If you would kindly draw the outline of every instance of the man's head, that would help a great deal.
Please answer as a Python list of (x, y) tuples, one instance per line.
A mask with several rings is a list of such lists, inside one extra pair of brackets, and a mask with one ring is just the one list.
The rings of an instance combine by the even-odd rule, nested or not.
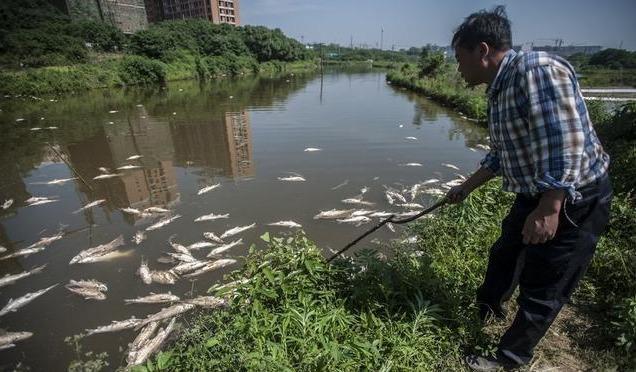
[(459, 64), (458, 69), (469, 85), (475, 85), (483, 83), (490, 83), (496, 75), (499, 63), (506, 51), (512, 48), (512, 39), (509, 20), (506, 15), (504, 6), (497, 6), (491, 11), (482, 10), (468, 16), (455, 32), (451, 44), (455, 50), (455, 56)]

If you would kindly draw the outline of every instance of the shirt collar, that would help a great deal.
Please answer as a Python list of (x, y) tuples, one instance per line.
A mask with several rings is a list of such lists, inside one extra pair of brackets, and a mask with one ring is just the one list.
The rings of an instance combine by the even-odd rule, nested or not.
[(487, 91), (488, 96), (492, 96), (499, 90), (502, 83), (504, 79), (503, 80), (504, 73), (507, 67), (517, 54), (513, 49), (509, 49), (505, 54), (501, 62), (496, 76), (492, 83), (488, 86)]

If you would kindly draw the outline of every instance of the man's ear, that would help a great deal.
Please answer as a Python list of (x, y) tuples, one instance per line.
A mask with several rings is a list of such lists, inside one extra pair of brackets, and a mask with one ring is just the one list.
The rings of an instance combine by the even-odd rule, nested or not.
[(480, 60), (484, 61), (489, 54), (490, 50), (490, 48), (487, 43), (483, 42), (480, 42), (478, 48), (479, 48), (479, 52)]

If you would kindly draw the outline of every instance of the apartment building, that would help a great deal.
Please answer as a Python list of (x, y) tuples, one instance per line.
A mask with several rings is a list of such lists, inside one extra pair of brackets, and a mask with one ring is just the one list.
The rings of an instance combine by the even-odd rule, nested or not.
[[(146, 8), (159, 8), (161, 9), (150, 13), (157, 14), (161, 13), (161, 20), (172, 20), (198, 18), (204, 18), (216, 24), (225, 23), (233, 25), (240, 25), (239, 4), (239, 0), (146, 0)], [(150, 23), (157, 20), (149, 19)], [(159, 3), (160, 7), (155, 6)], [(148, 3), (155, 3), (153, 5)]]

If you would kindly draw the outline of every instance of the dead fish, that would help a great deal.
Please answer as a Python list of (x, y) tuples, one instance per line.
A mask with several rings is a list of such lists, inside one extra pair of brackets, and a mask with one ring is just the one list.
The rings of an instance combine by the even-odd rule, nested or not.
[(331, 210), (326, 211), (322, 211), (313, 217), (313, 219), (335, 219), (342, 218), (350, 216), (353, 211), (352, 209), (344, 210), (331, 209)]
[(0, 253), (3, 253), (7, 251), (7, 248), (3, 246), (0, 246)]
[(109, 113), (111, 114), (116, 113), (119, 111), (117, 110), (110, 110)]
[(156, 322), (152, 322), (144, 327), (137, 336), (134, 340), (129, 346), (128, 358), (132, 358), (135, 354), (137, 352), (150, 341), (151, 336), (155, 333), (160, 323)]
[(70, 283), (65, 286), (70, 292), (77, 294), (81, 296), (85, 299), (100, 300), (106, 300), (106, 295), (102, 291), (95, 287), (86, 287), (79, 285), (75, 285)]
[(89, 209), (93, 207), (98, 206), (106, 202), (106, 200), (104, 199), (100, 199), (87, 204), (79, 209), (73, 212), (75, 214), (85, 210)]
[(220, 238), (224, 239), (228, 237), (233, 236), (244, 231), (254, 228), (256, 225), (256, 223), (252, 223), (254, 224), (243, 226), (241, 226), (235, 227), (226, 231), (222, 234)]
[(419, 237), (417, 236), (410, 236), (412, 237), (405, 238), (405, 239), (401, 241), (401, 243), (406, 244), (414, 244), (418, 242), (419, 241)]
[(110, 173), (109, 169), (105, 167), (99, 167), (98, 170), (103, 173), (106, 173), (104, 174)]
[(475, 144), (475, 147), (481, 149), (485, 151), (489, 151), (491, 150), (490, 146), (481, 144), (477, 144), (476, 146)]
[(129, 164), (115, 168), (118, 170), (127, 170), (140, 169), (143, 167), (136, 165), (132, 165)]
[(363, 195), (369, 191), (370, 189), (369, 187), (365, 186), (359, 191), (361, 191), (361, 195)]
[(367, 223), (371, 221), (371, 219), (365, 216), (357, 216), (355, 217), (351, 217), (344, 219), (338, 219), (337, 222), (342, 223), (352, 223), (356, 225), (357, 226)]
[(457, 186), (463, 184), (464, 180), (459, 178), (447, 182), (443, 184), (444, 186), (451, 187)]
[(196, 222), (213, 220), (220, 219), (225, 219), (229, 218), (229, 214), (225, 214), (215, 215), (214, 213), (210, 213), (212, 214), (204, 215), (199, 217), (194, 220)]
[(8, 349), (14, 347), (15, 347), (15, 342), (24, 340), (28, 338), (32, 337), (33, 333), (29, 332), (5, 332), (0, 335), (0, 350)]
[(182, 275), (186, 273), (191, 272), (200, 268), (204, 266), (209, 263), (206, 261), (202, 261), (196, 260), (198, 261), (187, 262), (183, 262), (172, 268), (171, 271), (172, 271), (179, 275)]
[(243, 279), (239, 279), (228, 283), (222, 284), (216, 284), (211, 287), (208, 289), (208, 293), (214, 292), (218, 292), (229, 288), (233, 288), (245, 283), (249, 282), (249, 279), (245, 278)]
[(13, 283), (20, 279), (36, 274), (40, 273), (46, 266), (46, 264), (35, 268), (29, 271), (23, 271), (22, 273), (14, 274), (12, 275), (8, 274), (1, 278), (0, 279), (0, 287), (2, 287)]
[(191, 273), (183, 276), (189, 278), (200, 275), (204, 273), (237, 263), (238, 261), (234, 259), (220, 259), (213, 262), (209, 263), (195, 271)]
[(266, 224), (269, 226), (276, 226), (292, 228), (300, 228), (303, 226), (291, 220), (287, 220), (289, 221), (280, 221), (272, 223)]
[(396, 191), (390, 189), (385, 191), (385, 194), (390, 195), (394, 200), (398, 200), (403, 203), (406, 203), (407, 201), (405, 197), (403, 195)]
[(407, 140), (412, 140), (417, 141), (417, 138), (412, 136), (408, 136), (404, 138)]
[(431, 178), (431, 179), (426, 180), (420, 183), (420, 185), (424, 186), (429, 184), (436, 183), (440, 182), (440, 180), (435, 178)]
[(186, 247), (181, 244), (174, 242), (174, 236), (176, 235), (174, 235), (169, 238), (169, 243), (170, 245), (176, 252), (187, 255), (191, 255), (191, 254), (187, 247)]
[(10, 299), (9, 301), (1, 311), (0, 309), (0, 316), (5, 315), (10, 312), (16, 312), (20, 308), (26, 305), (38, 297), (44, 294), (59, 284), (55, 284), (53, 285), (38, 291), (30, 293), (28, 293), (23, 296), (16, 299)]
[(139, 275), (142, 280), (143, 284), (149, 285), (151, 284), (153, 280), (152, 279), (151, 272), (146, 261), (142, 259), (141, 262), (140, 266), (137, 271), (137, 275)]
[(405, 211), (407, 212), (400, 213), (395, 215), (395, 217), (399, 219), (403, 218), (407, 218), (412, 217), (420, 213), (422, 211)]
[(105, 326), (101, 326), (94, 329), (86, 329), (86, 337), (94, 334), (114, 332), (120, 331), (122, 330), (134, 328), (140, 325), (143, 321), (142, 319), (138, 319), (133, 316), (129, 319), (124, 320), (120, 321), (112, 321), (111, 324)]
[(198, 260), (194, 257), (188, 252), (187, 254), (183, 253), (179, 253), (167, 252), (166, 254), (170, 256), (176, 260), (180, 262), (194, 262)]
[(156, 207), (149, 207), (143, 210), (144, 214), (145, 213), (162, 214), (171, 212), (170, 211), (170, 210), (164, 208)]
[(303, 182), (307, 180), (304, 177), (300, 176), (287, 176), (285, 177), (278, 177), (277, 179), (281, 181), (294, 182)]
[(125, 208), (121, 208), (121, 211), (126, 213), (129, 214), (136, 215), (140, 215), (142, 212), (139, 210), (131, 207), (127, 207)]
[(0, 261), (16, 257), (25, 257), (30, 255), (36, 253), (43, 251), (46, 247), (37, 247), (33, 248), (27, 248), (18, 250), (10, 254), (0, 257)]
[(157, 322), (165, 319), (172, 318), (193, 309), (196, 305), (184, 303), (180, 303), (163, 309), (156, 313), (148, 315), (145, 319), (140, 321), (135, 327), (138, 329), (152, 322)]
[(23, 118), (18, 118), (14, 121), (19, 122), (25, 121), (25, 119)]
[(413, 200), (414, 200), (417, 195), (418, 192), (420, 187), (421, 187), (421, 184), (414, 184), (409, 191), (410, 196), (412, 201)]
[(170, 293), (172, 292), (155, 294), (156, 293), (151, 292), (150, 295), (133, 299), (126, 299), (123, 301), (127, 304), (140, 304), (163, 303), (168, 303), (180, 301), (180, 298), (177, 296)]
[(442, 190), (437, 188), (426, 188), (428, 189), (424, 189), (422, 192), (429, 195), (438, 196), (445, 196), (446, 194), (447, 193)]
[(108, 291), (108, 289), (107, 285), (103, 283), (93, 279), (89, 280), (73, 280), (71, 279), (67, 285), (68, 286), (80, 287), (87, 288), (95, 289), (101, 291)]
[(172, 332), (174, 330), (176, 319), (172, 319), (166, 328), (159, 330), (154, 338), (148, 341), (139, 349), (131, 353), (127, 356), (128, 367), (130, 367), (144, 363), (151, 355), (161, 348), (161, 346)]
[(322, 151), (322, 149), (318, 148), (309, 147), (304, 149), (304, 152), (313, 152)]
[(342, 182), (342, 183), (335, 186), (330, 189), (332, 190), (336, 190), (342, 187), (347, 185), (349, 181), (348, 179)]
[(354, 204), (366, 206), (374, 206), (375, 204), (376, 203), (365, 201), (361, 200), (363, 199), (353, 198), (348, 198), (343, 200), (340, 202), (347, 204)]
[(412, 162), (408, 163), (400, 164), (400, 166), (407, 167), (420, 167), (424, 166), (420, 163), (415, 162)]
[(116, 249), (124, 244), (123, 236), (121, 235), (108, 243), (103, 244), (96, 247), (87, 249), (82, 251), (72, 258), (69, 264), (82, 263), (89, 258), (93, 256), (97, 256), (106, 254)]
[(224, 244), (224, 242), (222, 239), (212, 232), (204, 232), (203, 234), (204, 238), (208, 239), (220, 244)]
[(57, 234), (49, 237), (45, 237), (41, 238), (38, 242), (34, 243), (27, 247), (27, 249), (38, 247), (42, 247), (47, 246), (54, 242), (63, 238), (64, 234), (62, 231)]
[(29, 206), (34, 206), (46, 204), (55, 202), (59, 201), (58, 199), (54, 199), (46, 197), (32, 197), (28, 199), (24, 202)]
[(385, 196), (387, 200), (387, 202), (391, 205), (395, 204), (394, 203), (394, 200), (392, 196), (391, 195), (391, 194), (385, 192)]
[(363, 209), (361, 210), (357, 210), (352, 213), (351, 213), (350, 217), (352, 217), (363, 216), (368, 215), (376, 211), (371, 210), (367, 210)]
[(221, 186), (220, 182), (216, 184), (207, 186), (200, 189), (197, 193), (197, 195), (201, 195), (208, 192), (213, 190)]
[(421, 209), (425, 208), (421, 205), (417, 203), (405, 203), (401, 204), (398, 204), (397, 206), (410, 209)]
[(146, 239), (146, 237), (145, 233), (141, 231), (137, 231), (131, 240), (134, 243), (138, 245)]
[(170, 285), (175, 284), (178, 279), (178, 275), (172, 271), (168, 270), (169, 271), (151, 271), (150, 274), (152, 281), (153, 282), (166, 285)]
[(150, 231), (158, 229), (168, 224), (181, 217), (182, 216), (177, 214), (173, 216), (164, 218), (159, 221), (156, 223), (146, 228), (146, 231)]
[(54, 185), (61, 185), (67, 182), (78, 179), (75, 177), (71, 178), (59, 179), (54, 179), (50, 181), (39, 183), (35, 183), (35, 184)]
[(131, 249), (124, 251), (116, 250), (100, 255), (96, 255), (85, 258), (80, 263), (108, 262), (117, 259), (124, 257), (129, 257), (135, 253), (135, 249)]
[(155, 260), (159, 263), (164, 264), (173, 264), (177, 262), (174, 258), (167, 256), (169, 257), (162, 256), (164, 257), (160, 257)]
[(441, 165), (448, 168), (456, 170), (458, 170), (459, 172), (460, 168), (455, 165), (447, 163), (442, 163)]
[(118, 173), (114, 174), (102, 174), (95, 177), (92, 179), (94, 180), (111, 179), (109, 178), (119, 177), (123, 175), (124, 174)]
[(143, 157), (142, 155), (132, 155), (125, 159), (128, 161), (137, 160)]
[(203, 248), (217, 247), (217, 244), (205, 241), (200, 241), (202, 242), (198, 242), (191, 244), (188, 246), (187, 247), (188, 250), (197, 250)]
[(206, 256), (208, 257), (213, 257), (218, 255), (236, 246), (244, 244), (243, 243), (242, 238), (227, 244), (225, 244), (214, 249)]
[(369, 215), (369, 217), (384, 218), (391, 216), (393, 213), (382, 211), (380, 212), (375, 212)]
[(9, 208), (10, 208), (14, 201), (13, 199), (6, 199), (2, 205), (2, 209), (5, 210)]
[(227, 301), (221, 298), (213, 296), (202, 296), (190, 299), (182, 301), (185, 303), (192, 304), (197, 306), (206, 308), (211, 309), (216, 308), (223, 307), (227, 306)]
[(386, 223), (387, 228), (392, 232), (395, 233), (396, 231), (394, 225), (392, 223), (388, 222), (389, 223)]

